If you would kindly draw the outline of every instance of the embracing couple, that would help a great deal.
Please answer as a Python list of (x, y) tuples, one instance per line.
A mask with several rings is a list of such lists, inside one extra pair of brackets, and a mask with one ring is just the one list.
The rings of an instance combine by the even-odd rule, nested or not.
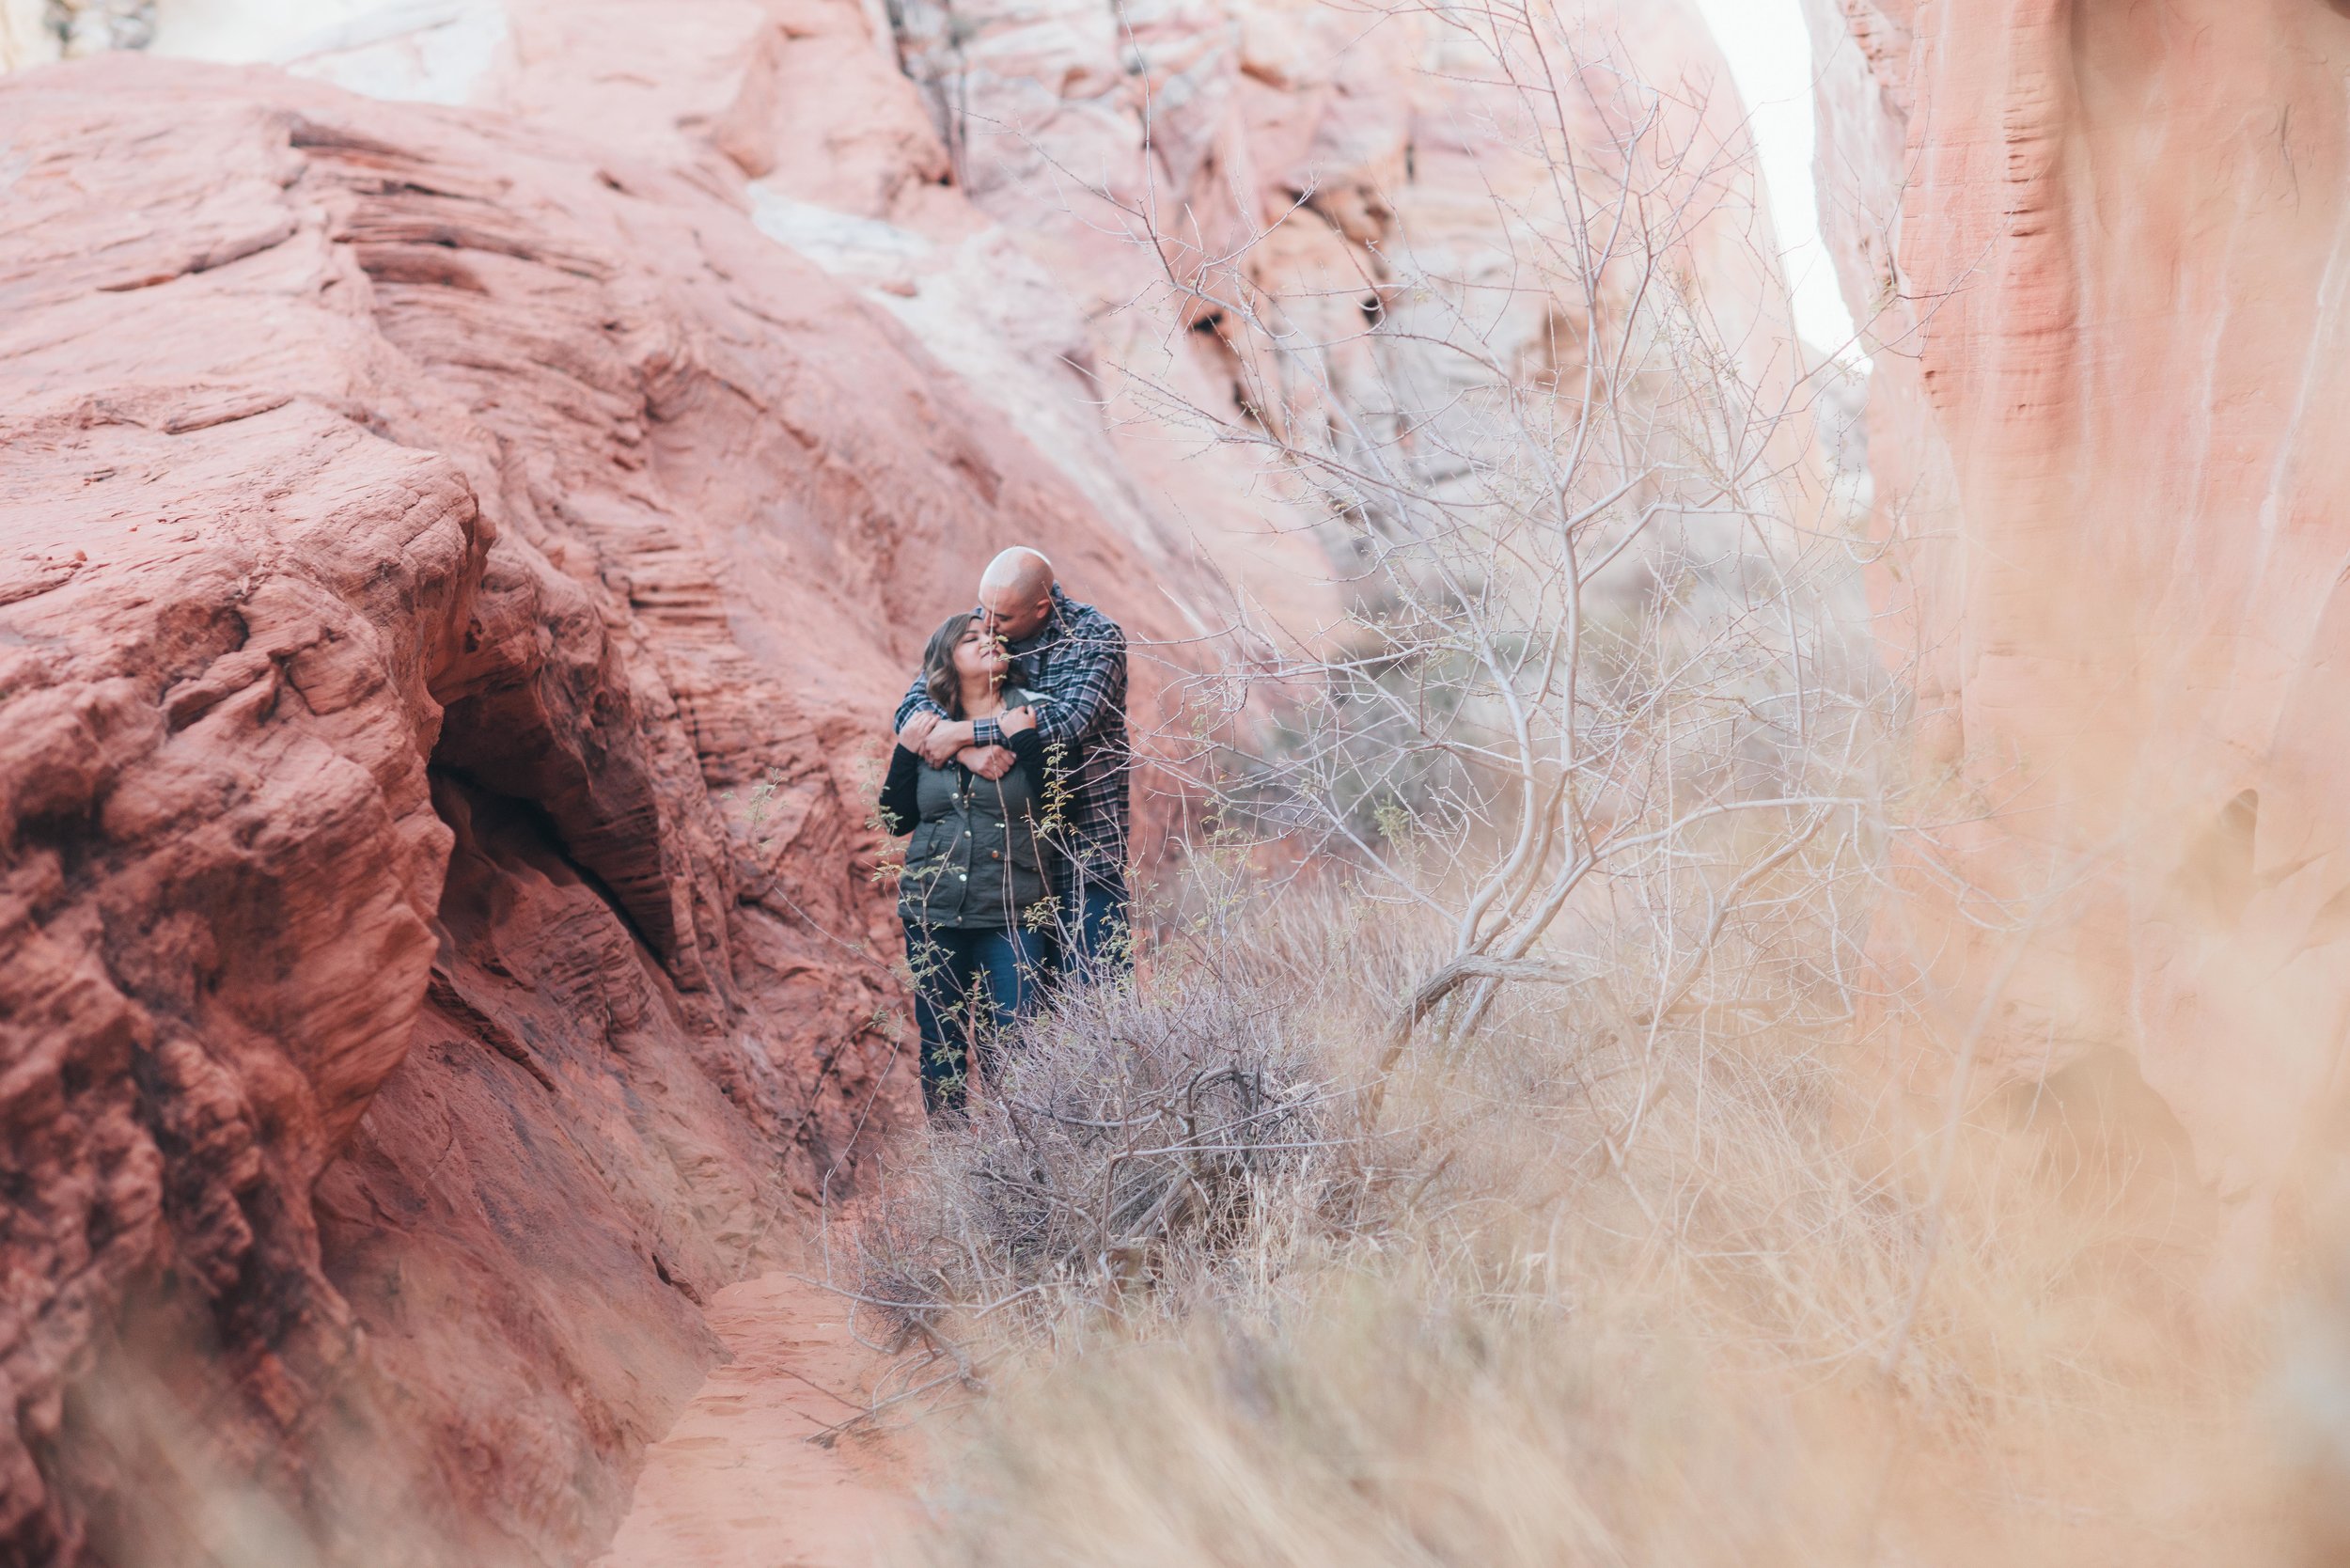
[(981, 574), (976, 608), (948, 617), (931, 636), (917, 676), (896, 713), (897, 744), (880, 799), (881, 816), (890, 833), (908, 837), (898, 902), (915, 985), (925, 1107), (933, 1112), (963, 1105), (967, 1053), (984, 1079), (1001, 1038), (1054, 987), (1120, 974), (1131, 962), (1126, 867), (1130, 756), (1126, 723), (1127, 659), (1122, 630), (1093, 607), (1069, 599), (1042, 553), (1019, 547), (999, 554)]

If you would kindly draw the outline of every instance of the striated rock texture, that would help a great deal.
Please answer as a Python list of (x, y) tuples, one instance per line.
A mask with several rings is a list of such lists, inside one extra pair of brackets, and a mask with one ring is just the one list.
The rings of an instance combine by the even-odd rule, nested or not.
[[(866, 814), (886, 712), (925, 634), (1003, 543), (1036, 542), (1140, 640), (1138, 706), (1239, 594), (1306, 635), (1333, 618), (1327, 563), (1257, 469), (1109, 398), (1130, 370), (1205, 407), (1239, 409), (1246, 378), (1216, 327), (1170, 310), (1155, 252), (1102, 227), (1100, 195), (1039, 196), (1058, 158), (1114, 194), (1176, 190), (1216, 235), (1267, 233), (1218, 279), (1348, 337), (1413, 247), (1459, 278), (1506, 272), (1513, 217), (1463, 186), (1491, 166), (1530, 193), (1539, 165), (1494, 158), (1495, 105), (1406, 15), (1373, 29), (1305, 0), (1111, 13), (799, 0), (470, 0), (442, 8), (322, 4), (289, 37), (283, 8), (160, 4), (155, 50), (279, 60), (291, 73), (110, 57), (0, 80), (0, 1562), (521, 1564), (581, 1561), (611, 1532), (634, 1466), (720, 1353), (700, 1309), (723, 1284), (794, 1254), (803, 1221), (913, 1109)], [(1765, 384), (1785, 305), (1728, 83), (1684, 6), (1607, 8), (1587, 36), (1667, 83), (1678, 145), (1700, 149), (1691, 265)], [(1496, 330), (1533, 368), (1556, 324), (1536, 290)]]
[[(791, 1255), (800, 1216), (914, 1104), (894, 1058), (886, 905), (868, 885), (867, 800), (885, 712), (933, 617), (964, 602), (979, 561), (1013, 539), (1042, 543), (1076, 586), (1140, 584), (1154, 574), (1009, 423), (958, 388), (900, 326), (758, 231), (712, 162), (622, 159), (509, 119), (373, 103), (281, 76), (109, 57), (0, 82), (0, 146), (12, 148), (0, 286), (0, 1561), (575, 1561), (609, 1534), (631, 1470), (717, 1353), (697, 1304), (753, 1265)], [(1163, 635), (1180, 578), (1127, 618)]]
[(2295, 1162), (2340, 1142), (2342, 1051), (2350, 1019), (2350, 711), (2341, 698), (2350, 658), (2350, 448), (2340, 429), (2350, 397), (2350, 15), (2338, 4), (2192, 0), (2158, 7), (1950, 0), (1810, 0), (1819, 55), (1823, 205), (1850, 304), (1877, 339), (1869, 436), (1887, 554), (1876, 579), (1897, 661), (1915, 675), (1924, 773), (1949, 786), (1948, 880), (1917, 870), (1884, 934), (1888, 956), (1921, 965), (1947, 1004), (1904, 1026), (1904, 1048), (1930, 1063), (1965, 1045), (1979, 998), (2005, 974), (1980, 1045), (2001, 1073), (2039, 1074), (2093, 1049), (2126, 1050), (2192, 1135), (2204, 1172), (2239, 1209), (2236, 1236), (2256, 1253)]
[[(1762, 405), (1780, 407), (1805, 374), (1743, 109), (1709, 32), (1685, 0), (1581, 0), (1526, 8), (1481, 30), (1473, 11), (1305, 0), (1162, 0), (1107, 9), (1078, 0), (908, 0), (897, 8), (900, 47), (961, 185), (1049, 272), (1080, 292), (1100, 364), (1130, 377), (1135, 425), (1166, 446), (1151, 416), (1172, 401), (1279, 421), (1282, 383), (1311, 384), (1373, 423), (1420, 383), (1451, 359), (1413, 344), (1470, 338), (1519, 378), (1541, 380), (1590, 335), (1574, 287), (1528, 259), (1528, 236), (1572, 228), (1559, 196), (1560, 168), (1579, 167), (1600, 211), (1621, 158), (1614, 142), (1647, 121), (1634, 181), (1653, 182), (1655, 236), (1672, 272), (1686, 274)], [(1785, 467), (1809, 463), (1810, 423), (1793, 418), (1780, 444)], [(1187, 480), (1132, 447), (1129, 461), (1181, 494)], [(1525, 41), (1529, 13), (1556, 54), (1544, 56)], [(1268, 332), (1288, 340), (1289, 365), (1267, 353)], [(1239, 325), (1245, 299), (1265, 330)]]

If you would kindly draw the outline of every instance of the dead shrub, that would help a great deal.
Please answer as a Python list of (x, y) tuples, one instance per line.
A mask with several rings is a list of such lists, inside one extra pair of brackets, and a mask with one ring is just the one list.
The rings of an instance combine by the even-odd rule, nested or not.
[(901, 1334), (940, 1340), (953, 1315), (971, 1332), (1010, 1309), (1027, 1321), (1053, 1316), (1077, 1301), (1109, 1307), (1134, 1288), (1212, 1272), (1271, 1210), (1316, 1210), (1351, 1163), (1340, 1094), (1289, 1002), (1261, 968), (1197, 965), (1149, 985), (1103, 985), (1073, 993), (1003, 1048), (1000, 1067), (966, 1118), (940, 1121), (881, 1184), (854, 1231), (857, 1294)]

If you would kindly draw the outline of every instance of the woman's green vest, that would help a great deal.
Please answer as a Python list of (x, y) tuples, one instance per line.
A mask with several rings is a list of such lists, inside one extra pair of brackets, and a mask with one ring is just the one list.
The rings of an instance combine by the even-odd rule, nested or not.
[(933, 926), (962, 929), (1009, 928), (1049, 891), (1046, 854), (1037, 831), (1048, 807), (1043, 791), (1026, 766), (1016, 766), (1000, 780), (990, 781), (952, 763), (945, 768), (921, 768), (915, 792), (919, 820), (909, 840), (900, 886), (900, 915), (905, 919)]

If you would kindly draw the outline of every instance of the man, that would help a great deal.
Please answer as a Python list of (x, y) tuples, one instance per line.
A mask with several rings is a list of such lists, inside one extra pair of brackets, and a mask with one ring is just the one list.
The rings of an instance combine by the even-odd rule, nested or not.
[[(1061, 968), (1065, 976), (1079, 977), (1124, 969), (1131, 962), (1126, 870), (1131, 757), (1126, 721), (1127, 655), (1122, 629), (1096, 609), (1070, 599), (1059, 588), (1050, 560), (1035, 550), (1016, 546), (995, 556), (981, 577), (976, 612), (988, 631), (1003, 639), (1013, 665), (1013, 682), (1034, 695), (1037, 730), (1060, 768), (1059, 802), (1053, 839), (1060, 908)], [(1012, 762), (996, 716), (954, 722), (931, 700), (918, 676), (896, 713), (901, 742), (933, 768), (959, 760), (983, 777), (1000, 777)]]

